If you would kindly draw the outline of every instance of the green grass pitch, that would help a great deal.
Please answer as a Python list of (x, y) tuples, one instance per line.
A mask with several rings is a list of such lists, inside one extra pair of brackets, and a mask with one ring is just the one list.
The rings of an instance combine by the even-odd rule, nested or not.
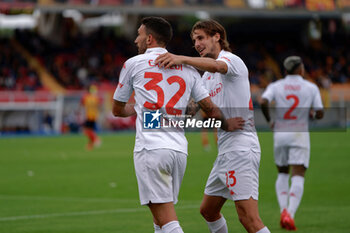
[[(137, 186), (134, 172), (132, 156), (134, 141), (134, 133), (102, 134), (103, 146), (93, 151), (84, 150), (86, 139), (81, 135), (76, 136), (0, 138), (0, 233), (153, 233), (152, 217), (148, 209), (139, 205)], [(299, 233), (350, 233), (350, 132), (324, 133), (311, 133), (311, 156), (310, 167), (306, 175), (304, 196), (295, 218)], [(200, 134), (191, 132), (187, 137), (189, 141), (189, 153), (187, 169), (176, 208), (179, 219), (185, 233), (196, 233), (209, 232), (205, 222), (199, 214), (199, 208), (205, 183), (216, 156), (216, 151), (204, 152), (200, 142)], [(260, 194), (259, 205), (261, 218), (271, 231), (276, 233), (287, 232), (279, 228), (279, 210), (275, 194), (274, 185), (277, 172), (273, 162), (272, 147), (272, 133), (259, 133), (262, 150), (260, 173)], [(222, 210), (228, 223), (229, 232), (241, 233), (245, 232), (237, 218), (233, 202), (228, 201)], [(216, 147), (211, 136), (212, 147)]]

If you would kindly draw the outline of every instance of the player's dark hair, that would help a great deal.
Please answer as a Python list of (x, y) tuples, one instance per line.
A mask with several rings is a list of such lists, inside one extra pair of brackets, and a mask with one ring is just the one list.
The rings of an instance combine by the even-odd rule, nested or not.
[(232, 51), (227, 40), (226, 32), (223, 26), (216, 21), (211, 19), (209, 20), (205, 20), (199, 21), (192, 27), (191, 36), (192, 40), (194, 31), (199, 29), (203, 30), (206, 34), (210, 36), (214, 36), (217, 33), (219, 33), (220, 37), (219, 44), (220, 42), (221, 48), (221, 49), (231, 52)]
[(146, 17), (142, 19), (141, 24), (145, 25), (146, 31), (147, 34), (151, 34), (154, 37), (158, 44), (165, 46), (168, 44), (171, 39), (173, 34), (172, 29), (172, 28), (169, 22), (164, 19), (160, 17)]
[(290, 70), (286, 70), (286, 73), (289, 74), (293, 75), (294, 74), (298, 74), (300, 72), (300, 68), (302, 64), (299, 64), (295, 66)]

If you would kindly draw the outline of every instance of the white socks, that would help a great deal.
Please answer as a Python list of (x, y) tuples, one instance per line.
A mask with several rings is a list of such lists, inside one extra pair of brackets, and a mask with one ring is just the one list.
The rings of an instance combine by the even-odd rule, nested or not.
[(261, 229), (257, 232), (255, 233), (270, 233), (269, 229), (265, 226), (265, 227)]
[(288, 209), (287, 209), (290, 214), (293, 219), (295, 214), (295, 213), (298, 208), (299, 205), (303, 195), (304, 185), (304, 177), (300, 176), (293, 176), (291, 179), (291, 187), (289, 193), (289, 202)]
[(226, 221), (223, 215), (221, 218), (213, 222), (207, 222), (209, 228), (211, 233), (228, 233), (228, 231)]
[(285, 173), (278, 173), (278, 176), (275, 185), (276, 192), (278, 201), (280, 208), (280, 212), (284, 211), (283, 210), (283, 209), (287, 209), (288, 205), (288, 201), (289, 185), (289, 174)]
[(172, 221), (162, 226), (161, 231), (163, 233), (184, 233), (178, 221)]
[(279, 173), (275, 185), (277, 197), (281, 213), (285, 208), (289, 212), (292, 218), (294, 218), (294, 216), (302, 199), (304, 187), (304, 177), (300, 176), (292, 176), (291, 181), (291, 186), (289, 190), (289, 174), (283, 173)]

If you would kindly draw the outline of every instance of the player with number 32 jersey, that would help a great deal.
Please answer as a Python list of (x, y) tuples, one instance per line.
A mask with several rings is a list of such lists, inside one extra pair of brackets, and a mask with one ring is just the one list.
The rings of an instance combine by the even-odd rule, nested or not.
[[(144, 148), (149, 150), (159, 148), (175, 149), (186, 154), (187, 154), (187, 141), (184, 135), (184, 131), (180, 127), (177, 131), (171, 132), (165, 132), (165, 128), (154, 131), (147, 131), (143, 130), (143, 111), (160, 109), (163, 114), (176, 115), (183, 115), (191, 95), (197, 102), (209, 96), (207, 91), (202, 84), (200, 74), (193, 68), (186, 65), (178, 65), (168, 69), (160, 69), (154, 62), (159, 55), (168, 52), (165, 48), (148, 48), (145, 53), (134, 57), (126, 61), (120, 75), (119, 83), (114, 95), (114, 99), (123, 102), (127, 102), (132, 94), (133, 90), (135, 91), (135, 97), (137, 117), (136, 128), (137, 131), (134, 151), (140, 151)], [(163, 129), (165, 133), (160, 133)]]

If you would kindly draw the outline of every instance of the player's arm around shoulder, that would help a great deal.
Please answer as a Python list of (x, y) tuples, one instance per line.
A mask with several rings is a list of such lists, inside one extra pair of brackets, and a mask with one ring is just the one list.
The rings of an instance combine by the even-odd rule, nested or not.
[(215, 60), (211, 58), (197, 57), (192, 57), (177, 55), (169, 53), (164, 53), (166, 54), (159, 55), (156, 60), (155, 63), (159, 63), (159, 67), (169, 68), (174, 65), (184, 64), (192, 66), (198, 69), (203, 71), (207, 71), (213, 73), (220, 72), (218, 73), (226, 74), (228, 69), (228, 67), (226, 63), (222, 61)]

